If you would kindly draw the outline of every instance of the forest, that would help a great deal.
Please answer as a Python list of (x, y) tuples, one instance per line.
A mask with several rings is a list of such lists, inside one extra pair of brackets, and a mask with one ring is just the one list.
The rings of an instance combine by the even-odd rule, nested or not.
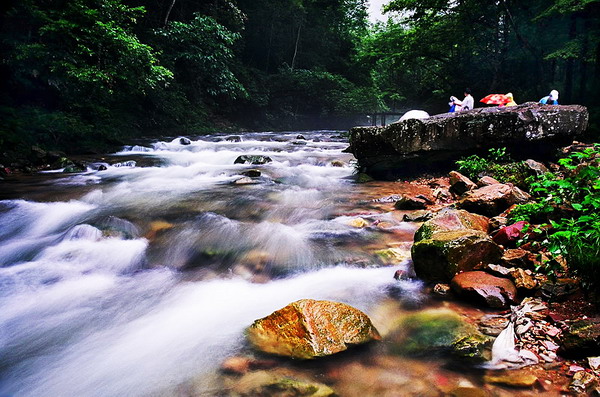
[(323, 128), (348, 128), (368, 112), (422, 109), (432, 113), (446, 112), (449, 95), (462, 96), (465, 87), (470, 87), (476, 100), (487, 94), (513, 92), (516, 102), (536, 101), (554, 88), (560, 92), (560, 104), (578, 103), (589, 107), (592, 131), (596, 131), (600, 105), (600, 0), (534, 0), (526, 2), (511, 0), (390, 0), (385, 7), (387, 22), (369, 23), (366, 0), (9, 0), (2, 3), (0, 30), (2, 48), (0, 106), (0, 153), (29, 150), (32, 145), (71, 152), (97, 151), (139, 136), (178, 134), (199, 134), (212, 131), (271, 130)]

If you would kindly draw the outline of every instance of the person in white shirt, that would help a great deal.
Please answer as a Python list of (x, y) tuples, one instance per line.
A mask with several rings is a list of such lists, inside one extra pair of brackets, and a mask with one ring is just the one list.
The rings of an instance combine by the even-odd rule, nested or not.
[(471, 90), (468, 88), (466, 88), (464, 93), (465, 97), (462, 101), (458, 100), (454, 101), (455, 105), (460, 105), (456, 107), (458, 108), (460, 106), (460, 111), (472, 110), (474, 107), (474, 100), (472, 96), (471, 95)]

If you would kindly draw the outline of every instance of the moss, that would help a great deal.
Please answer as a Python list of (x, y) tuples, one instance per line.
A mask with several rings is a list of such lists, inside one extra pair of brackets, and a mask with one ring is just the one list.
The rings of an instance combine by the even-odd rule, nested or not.
[(471, 360), (484, 361), (484, 349), (490, 340), (482, 334), (472, 325), (463, 320), (461, 316), (451, 310), (443, 309), (432, 309), (406, 316), (398, 325), (398, 332), (395, 338), (395, 351), (400, 354), (406, 354), (410, 355), (437, 352)]

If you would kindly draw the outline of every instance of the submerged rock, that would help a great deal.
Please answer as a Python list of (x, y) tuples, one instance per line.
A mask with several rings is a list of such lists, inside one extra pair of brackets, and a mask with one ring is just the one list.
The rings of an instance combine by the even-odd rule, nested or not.
[(332, 397), (336, 395), (333, 389), (326, 385), (320, 383), (301, 380), (294, 377), (282, 375), (265, 371), (254, 371), (246, 374), (234, 383), (231, 387), (232, 395), (242, 397), (261, 397), (282, 396), (297, 397)]
[(393, 350), (401, 354), (431, 354), (437, 352), (448, 353), (455, 356), (476, 360), (484, 360), (484, 349), (490, 340), (478, 331), (475, 326), (467, 322), (457, 313), (448, 309), (429, 309), (405, 316), (399, 323), (396, 330), (390, 337), (393, 344)]
[(474, 269), (477, 265), (495, 262), (501, 257), (502, 251), (499, 246), (494, 243), (486, 233), (479, 231), (467, 229), (463, 230), (437, 232), (427, 239), (421, 240), (414, 244), (411, 251), (415, 271), (418, 277), (427, 281), (448, 282), (458, 273)]
[(507, 306), (512, 303), (516, 303), (517, 291), (515, 285), (508, 279), (493, 276), (483, 271), (468, 271), (457, 275), (452, 279), (451, 284), (453, 290), (460, 296), (469, 299), (474, 298), (480, 302), (484, 303), (488, 306), (496, 308), (502, 308)]
[(366, 314), (348, 305), (338, 302), (304, 299), (292, 303), (264, 318), (257, 320), (247, 329), (247, 336), (252, 345), (263, 352), (303, 359), (311, 359), (337, 353), (346, 350), (349, 345), (356, 345), (380, 339), (380, 335)]
[(240, 155), (242, 156), (238, 156), (234, 162), (234, 164), (243, 164), (262, 165), (273, 161), (272, 160), (271, 158), (267, 156), (257, 155)]
[(450, 164), (460, 156), (493, 147), (508, 147), (511, 153), (525, 154), (552, 148), (561, 141), (570, 142), (574, 136), (580, 134), (587, 128), (589, 116), (587, 109), (581, 105), (558, 106), (549, 107), (535, 103), (527, 103), (514, 107), (496, 107), (476, 109), (469, 111), (436, 115), (425, 119), (412, 119), (391, 124), (385, 127), (355, 127), (350, 130), (350, 145), (349, 150), (358, 160), (360, 167), (372, 176), (382, 179), (393, 179), (399, 175), (415, 172), (422, 172), (423, 168)]
[(600, 318), (590, 318), (577, 321), (571, 324), (565, 333), (558, 353), (567, 358), (584, 358), (586, 357), (600, 355)]

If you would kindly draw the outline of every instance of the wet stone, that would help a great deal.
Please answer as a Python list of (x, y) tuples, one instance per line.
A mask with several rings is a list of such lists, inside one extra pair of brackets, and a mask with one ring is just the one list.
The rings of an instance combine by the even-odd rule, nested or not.
[(507, 327), (509, 323), (509, 319), (505, 316), (497, 315), (484, 315), (479, 322), (479, 328), (481, 332), (487, 335), (493, 336), (497, 336)]

